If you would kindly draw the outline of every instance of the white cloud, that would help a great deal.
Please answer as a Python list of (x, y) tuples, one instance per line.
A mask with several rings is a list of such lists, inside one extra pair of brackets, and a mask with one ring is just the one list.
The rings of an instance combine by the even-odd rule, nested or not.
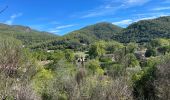
[(127, 20), (122, 20), (117, 22), (113, 22), (113, 24), (118, 25), (128, 25), (132, 23), (134, 21), (131, 19), (125, 19)]
[(147, 20), (156, 18), (165, 16), (169, 16), (170, 14), (170, 13), (161, 12), (157, 12), (155, 13), (151, 13), (137, 14), (133, 15), (134, 17), (127, 19), (122, 20), (115, 22), (112, 23), (118, 25), (122, 26), (126, 26), (132, 23), (137, 22), (143, 20)]
[(133, 22), (137, 22), (143, 20), (155, 19), (156, 18), (160, 16), (150, 16), (148, 17), (142, 17), (134, 20)]
[(156, 7), (158, 8), (154, 8), (151, 10), (156, 11), (169, 10), (170, 8), (170, 7)]
[(124, 4), (124, 5), (129, 6), (139, 6), (144, 4), (150, 1), (151, 0), (123, 0)]
[(89, 12), (81, 17), (82, 18), (88, 18), (93, 17), (106, 15), (111, 14), (115, 12), (117, 8), (113, 9), (105, 9), (101, 10), (103, 9), (99, 10), (101, 9), (97, 10), (89, 11)]
[(48, 32), (52, 33), (57, 33), (61, 31), (59, 30), (52, 30)]
[(169, 16), (170, 14), (170, 13), (166, 12), (152, 12), (154, 13), (150, 12), (149, 13), (137, 14), (132, 15), (135, 16), (141, 16), (136, 18), (136, 19), (140, 18), (144, 18), (149, 16), (150, 17), (156, 17), (165, 16)]
[(135, 22), (137, 22), (143, 20), (147, 20), (157, 18), (159, 16), (152, 16), (148, 17), (143, 17), (135, 19), (127, 19), (115, 22), (111, 23), (113, 24), (121, 26), (126, 26), (131, 24)]
[(78, 24), (67, 24), (69, 25), (64, 25), (58, 26), (54, 28), (49, 29), (49, 31), (47, 32), (54, 33), (60, 35), (62, 35), (59, 33), (66, 29), (76, 26)]
[(18, 14), (14, 14), (9, 17), (11, 18), (4, 23), (11, 25), (12, 25), (16, 18), (20, 17), (24, 14), (20, 13), (16, 13)]
[(170, 3), (170, 0), (164, 0), (163, 4), (164, 3)]
[(130, 7), (140, 6), (145, 4), (149, 2), (151, 0), (103, 0), (106, 2), (103, 2), (103, 4), (93, 9), (83, 13), (85, 14), (80, 18), (87, 18), (100, 16), (113, 14), (117, 11), (121, 9), (132, 8)]
[(48, 29), (48, 32), (59, 35), (61, 35), (61, 31), (63, 30), (54, 29), (50, 29), (49, 31)]
[(77, 25), (75, 24), (69, 24), (71, 25), (67, 25), (57, 26), (56, 29), (60, 29), (69, 28)]

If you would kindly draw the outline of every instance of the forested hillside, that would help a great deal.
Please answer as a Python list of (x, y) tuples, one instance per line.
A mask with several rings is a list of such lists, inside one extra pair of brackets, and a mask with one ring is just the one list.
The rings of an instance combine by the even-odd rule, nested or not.
[(43, 42), (54, 39), (58, 36), (55, 35), (50, 33), (37, 31), (32, 29), (28, 27), (16, 25), (12, 25), (0, 24), (0, 36), (4, 35), (13, 37), (19, 40), (21, 40), (24, 45), (31, 45)]
[(153, 39), (160, 38), (170, 38), (170, 17), (168, 16), (166, 17), (162, 17), (154, 19), (147, 20), (143, 20), (138, 22), (136, 22), (130, 25), (126, 28), (122, 28), (114, 25), (110, 23), (106, 23), (106, 22), (96, 24), (85, 27), (79, 30), (74, 31), (64, 36), (59, 39), (36, 46), (35, 48), (40, 48), (59, 49), (71, 49), (80, 50), (86, 48), (86, 46), (87, 46), (92, 43), (99, 40), (103, 40), (107, 41), (114, 40), (123, 43), (135, 42), (140, 43), (144, 43), (149, 42)]
[(118, 26), (116, 26), (110, 23), (104, 22), (100, 23), (99, 23), (85, 27), (79, 30), (74, 31), (70, 33), (69, 33), (66, 35), (55, 41), (49, 42), (45, 44), (42, 44), (34, 48), (41, 48), (58, 49), (70, 49), (81, 50), (81, 49), (83, 50), (90, 44), (96, 41), (101, 40), (107, 40), (105, 41), (113, 40), (111, 39), (113, 35), (117, 35), (123, 28), (122, 28)]
[[(128, 42), (132, 41), (139, 42), (147, 42), (153, 39), (158, 38), (170, 38), (170, 16), (166, 16), (168, 17), (162, 17), (154, 19), (148, 20), (144, 20), (137, 22), (134, 23), (130, 25), (125, 29), (122, 31), (120, 35), (117, 36), (121, 39), (117, 39), (122, 42)], [(115, 40), (118, 37), (114, 37)]]
[[(0, 100), (169, 100), (170, 98), (170, 39), (168, 35), (170, 31), (169, 22), (169, 17), (162, 17), (157, 19), (141, 21), (134, 23), (125, 29), (116, 26), (108, 23), (101, 23), (89, 26), (61, 37), (54, 36), (48, 33), (38, 32), (27, 27), (2, 25), (0, 27)], [(32, 46), (22, 46), (26, 44)]]
[[(85, 27), (79, 30), (72, 32), (65, 36), (72, 38), (70, 37), (77, 39), (79, 39), (80, 42), (85, 43), (90, 43), (91, 41), (98, 40), (110, 40), (113, 35), (115, 35), (122, 30), (122, 28), (118, 26), (114, 25), (110, 23), (104, 22), (100, 23), (99, 23)], [(88, 40), (85, 39), (87, 38)]]

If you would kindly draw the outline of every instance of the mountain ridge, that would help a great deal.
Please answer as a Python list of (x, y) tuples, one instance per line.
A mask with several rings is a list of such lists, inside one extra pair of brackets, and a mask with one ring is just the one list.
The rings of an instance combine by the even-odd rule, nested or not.
[(96, 41), (103, 40), (107, 41), (111, 40), (113, 39), (111, 39), (113, 35), (115, 35), (123, 29), (123, 28), (120, 27), (112, 24), (113, 23), (104, 22), (100, 22), (102, 23), (99, 23), (87, 26), (78, 30), (71, 32), (65, 35), (59, 39), (58, 39), (55, 41), (50, 42), (45, 45), (46, 44), (41, 44), (43, 45), (38, 47), (40, 47), (44, 46), (44, 48), (47, 47), (51, 47), (48, 49), (74, 49), (79, 50), (83, 48), (83, 49), (90, 44)]
[(9, 26), (11, 25), (0, 24), (0, 35), (5, 34), (10, 34), (15, 36), (12, 36), (20, 40), (25, 44), (29, 44), (30, 45), (35, 44), (31, 42), (34, 42), (39, 44), (35, 46), (39, 48), (58, 49), (66, 49), (64, 48), (71, 49), (76, 49), (84, 47), (89, 45), (94, 42), (101, 40), (107, 41), (111, 41), (113, 40), (124, 43), (135, 42), (139, 43), (151, 41), (152, 39), (159, 38), (170, 38), (170, 16), (164, 16), (166, 17), (161, 17), (153, 19), (146, 20), (142, 20), (131, 24), (126, 28), (122, 28), (111, 23), (107, 22), (102, 22), (91, 25), (89, 25), (78, 30), (73, 31), (63, 36), (59, 36), (51, 34), (47, 32), (43, 32), (32, 29), (31, 28), (26, 26), (15, 25)]
[[(133, 42), (131, 41), (138, 42), (147, 42), (153, 39), (158, 38), (170, 38), (170, 16), (163, 16), (165, 17), (154, 18), (156, 19), (142, 20), (131, 24), (121, 32), (122, 33), (117, 36), (120, 37), (121, 37), (121, 39), (117, 39), (121, 42)], [(115, 39), (115, 37), (112, 38)], [(124, 40), (121, 40), (122, 39)]]
[(58, 36), (53, 34), (52, 33), (40, 31), (33, 29), (27, 26), (15, 25), (9, 25), (1, 23), (0, 24), (0, 36), (3, 35), (4, 35), (16, 38), (16, 39), (21, 40), (24, 45), (31, 45), (45, 41), (47, 41), (53, 38), (55, 38)]

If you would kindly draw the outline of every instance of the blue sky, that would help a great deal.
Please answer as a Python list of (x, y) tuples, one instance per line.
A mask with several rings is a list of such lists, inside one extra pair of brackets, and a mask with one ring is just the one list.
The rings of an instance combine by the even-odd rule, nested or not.
[(100, 22), (110, 22), (114, 24), (118, 25), (122, 27), (125, 27), (134, 22), (145, 19), (150, 19), (155, 18), (161, 16), (166, 16), (170, 15), (170, 0), (0, 0), (0, 9), (2, 9), (7, 5), (8, 5), (8, 9), (0, 15), (0, 22), (3, 23), (11, 25), (22, 25), (31, 27), (31, 28), (43, 31), (51, 32), (56, 34), (61, 35), (65, 34), (71, 31), (79, 29), (87, 25), (94, 24)]

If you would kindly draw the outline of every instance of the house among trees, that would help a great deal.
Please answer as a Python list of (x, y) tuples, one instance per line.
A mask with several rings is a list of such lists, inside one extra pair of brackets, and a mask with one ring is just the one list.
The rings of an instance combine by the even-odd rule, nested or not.
[(48, 53), (54, 52), (54, 50), (47, 50), (47, 54)]
[(138, 51), (137, 51), (134, 53), (137, 59), (142, 60), (146, 59), (145, 54), (147, 49), (142, 50)]

